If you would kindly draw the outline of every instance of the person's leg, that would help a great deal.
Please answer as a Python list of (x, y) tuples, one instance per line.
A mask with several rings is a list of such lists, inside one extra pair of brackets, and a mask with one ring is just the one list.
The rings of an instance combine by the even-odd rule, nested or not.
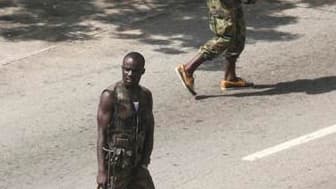
[[(194, 72), (201, 64), (207, 60), (210, 60), (217, 57), (218, 55), (222, 54), (225, 49), (229, 47), (230, 41), (232, 35), (231, 22), (231, 15), (232, 5), (227, 4), (227, 5), (222, 2), (222, 0), (207, 0), (207, 4), (209, 13), (209, 25), (210, 29), (214, 34), (215, 36), (204, 44), (200, 49), (198, 53), (188, 62), (184, 64), (185, 68), (187, 74), (192, 76)], [(226, 36), (224, 41), (222, 36)]]
[(224, 56), (225, 56), (227, 62), (224, 73), (224, 79), (220, 81), (220, 86), (222, 90), (226, 90), (227, 88), (248, 87), (252, 86), (254, 84), (249, 82), (248, 82), (241, 78), (237, 76), (236, 69), (236, 64), (237, 60), (244, 49), (245, 45), (245, 36), (246, 30), (245, 21), (244, 19), (242, 7), (238, 7), (238, 8), (233, 10), (233, 14), (232, 18), (233, 24), (233, 35), (230, 46), (227, 51), (226, 51)]
[(227, 62), (224, 73), (224, 80), (232, 81), (236, 81), (237, 79), (236, 68), (236, 64), (237, 60), (242, 52), (243, 52), (245, 45), (246, 27), (242, 9), (241, 5), (234, 9), (232, 11), (233, 34), (230, 46), (226, 52), (225, 52), (224, 56)]
[(185, 70), (187, 74), (187, 75), (192, 76), (195, 70), (206, 60), (201, 53), (196, 54), (189, 62), (188, 62), (183, 66), (185, 66)]
[(175, 68), (176, 72), (178, 75), (180, 79), (182, 84), (192, 95), (196, 95), (196, 93), (194, 89), (194, 79), (193, 74), (194, 72), (205, 60), (202, 54), (201, 53), (197, 53), (195, 57), (193, 57), (190, 61), (185, 64), (179, 65), (179, 66)]
[(237, 88), (252, 87), (254, 84), (251, 82), (249, 82), (237, 76), (236, 71), (236, 64), (237, 58), (235, 57), (226, 57), (227, 63), (224, 74), (224, 78), (225, 79), (221, 80), (220, 85), (221, 90), (226, 90), (230, 88)]
[(132, 180), (133, 176), (132, 172), (128, 170), (124, 170), (119, 172), (117, 177), (111, 178), (112, 180), (113, 178), (111, 185), (112, 183), (113, 187), (111, 186), (107, 186), (110, 187), (117, 189), (126, 189)]
[(237, 58), (235, 57), (227, 57), (226, 60), (227, 60), (227, 64), (224, 72), (224, 80), (232, 81), (236, 81), (237, 80), (236, 69), (236, 64)]
[(200, 65), (207, 60), (211, 60), (211, 59), (215, 58), (221, 54), (229, 47), (231, 40), (232, 35), (232, 31), (231, 14), (232, 8), (228, 8), (226, 5), (222, 4), (222, 0), (208, 0), (209, 16), (209, 23), (210, 29), (214, 32), (215, 36), (203, 45), (200, 49), (196, 56), (195, 56), (189, 61), (185, 64), (180, 65), (175, 69), (183, 85), (194, 95), (197, 93), (194, 90), (194, 81), (193, 74)]
[(128, 189), (155, 189), (155, 187), (151, 176), (147, 168), (139, 167), (138, 166), (136, 173), (134, 177), (127, 188)]

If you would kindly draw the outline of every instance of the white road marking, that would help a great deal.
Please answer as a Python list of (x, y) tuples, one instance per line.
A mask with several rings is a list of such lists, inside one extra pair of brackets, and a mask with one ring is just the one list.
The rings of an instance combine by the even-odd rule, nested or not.
[[(36, 51), (34, 51), (19, 57), (9, 58), (5, 59), (0, 61), (0, 66), (3, 65), (7, 65), (17, 61), (31, 57), (50, 50), (55, 48), (59, 46), (60, 45), (53, 45)], [(89, 33), (88, 36), (96, 36), (100, 34), (108, 32), (108, 30), (100, 30), (100, 31)]]
[(50, 46), (46, 48), (45, 48), (32, 52), (20, 57), (16, 57), (9, 60), (0, 61), (0, 65), (4, 65), (11, 64), (13, 62), (17, 61), (33, 56), (44, 52), (52, 49), (56, 47), (56, 45), (52, 46)]
[(314, 132), (297, 138), (280, 144), (255, 153), (244, 157), (243, 156), (242, 160), (247, 161), (254, 161), (268, 156), (284, 150), (288, 149), (292, 147), (297, 146), (322, 137), (332, 134), (336, 132), (336, 125), (335, 125), (328, 127)]

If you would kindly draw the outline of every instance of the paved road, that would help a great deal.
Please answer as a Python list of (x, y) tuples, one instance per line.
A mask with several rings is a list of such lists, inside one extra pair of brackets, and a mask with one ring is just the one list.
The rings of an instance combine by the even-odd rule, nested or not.
[[(241, 76), (257, 83), (257, 88), (247, 90), (220, 92), (218, 84), (222, 74), (222, 58), (204, 64), (196, 74), (196, 87), (199, 95), (195, 100), (180, 85), (173, 70), (177, 64), (187, 61), (211, 34), (207, 26), (205, 2), (185, 0), (185, 4), (147, 4), (139, 7), (98, 1), (88, 1), (80, 6), (74, 3), (58, 3), (54, 12), (45, 15), (38, 5), (21, 4), (17, 7), (7, 1), (1, 2), (0, 89), (0, 151), (0, 188), (35, 188), (65, 189), (69, 188), (88, 189), (95, 186), (96, 163), (95, 156), (96, 125), (95, 116), (99, 93), (105, 87), (120, 78), (120, 61), (129, 50), (140, 50), (147, 58), (147, 71), (142, 83), (153, 91), (156, 122), (155, 145), (150, 169), (158, 189), (196, 189), (200, 188), (261, 189), (275, 188), (316, 189), (332, 189), (336, 187), (335, 135), (333, 129), (336, 122), (335, 111), (336, 95), (336, 44), (336, 4), (332, 1), (282, 1), (262, 2), (252, 7), (245, 7), (248, 26), (248, 37), (246, 49), (239, 62), (238, 72)], [(287, 148), (253, 161), (244, 161), (243, 157), (289, 142)], [(304, 143), (300, 139), (295, 147), (292, 141), (308, 134), (314, 140)], [(58, 6), (66, 13), (64, 17), (57, 16)], [(65, 11), (70, 6), (77, 7), (77, 12)], [(329, 129), (323, 136), (317, 137), (323, 128)]]

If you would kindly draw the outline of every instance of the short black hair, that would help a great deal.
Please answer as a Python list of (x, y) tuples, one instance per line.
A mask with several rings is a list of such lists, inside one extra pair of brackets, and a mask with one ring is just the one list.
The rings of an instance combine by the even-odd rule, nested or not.
[(137, 62), (138, 63), (142, 64), (143, 68), (145, 64), (145, 59), (143, 55), (138, 52), (128, 52), (130, 53), (126, 54), (123, 60), (123, 63), (126, 59), (130, 58)]

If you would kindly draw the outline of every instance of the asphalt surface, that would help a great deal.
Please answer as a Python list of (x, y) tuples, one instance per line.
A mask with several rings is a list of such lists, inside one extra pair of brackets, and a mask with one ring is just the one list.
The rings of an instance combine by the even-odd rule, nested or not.
[(127, 52), (136, 50), (144, 54), (147, 62), (146, 71), (141, 83), (153, 92), (156, 125), (155, 143), (150, 170), (157, 189), (196, 189), (200, 188), (261, 189), (273, 188), (278, 189), (334, 189), (336, 185), (335, 133), (331, 130), (321, 137), (270, 154), (254, 161), (244, 161), (244, 157), (326, 128), (332, 128), (336, 123), (336, 64), (336, 3), (332, 1), (260, 1), (256, 5), (244, 7), (248, 26), (246, 49), (239, 60), (237, 70), (240, 76), (255, 83), (257, 88), (222, 92), (219, 88), (219, 82), (223, 75), (223, 58), (203, 64), (196, 73), (196, 88), (198, 96), (193, 98), (181, 85), (174, 71), (175, 67), (191, 58), (197, 51), (198, 47), (211, 36), (207, 23), (205, 2), (186, 0), (179, 3), (159, 1), (134, 1), (130, 4), (110, 1), (70, 1), (64, 2), (42, 1), (0, 1), (0, 122), (0, 189), (43, 189), (87, 189), (95, 187), (96, 163), (95, 145), (96, 141), (96, 112), (100, 91), (121, 78), (120, 65), (122, 58)]

